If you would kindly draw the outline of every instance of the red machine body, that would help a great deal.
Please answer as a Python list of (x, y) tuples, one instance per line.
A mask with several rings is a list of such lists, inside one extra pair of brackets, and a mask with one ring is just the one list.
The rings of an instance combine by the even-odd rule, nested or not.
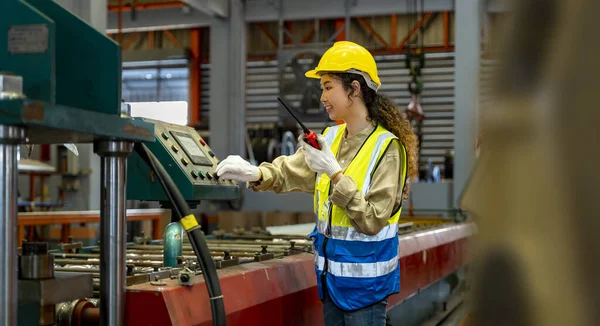
[[(267, 261), (244, 264), (219, 270), (219, 274), (227, 315), (228, 325), (323, 325), (322, 306), (318, 297), (313, 255), (306, 253)], [(467, 263), (467, 247), (470, 236), (475, 233), (475, 226), (469, 223), (465, 223), (422, 231), (400, 236), (401, 292), (388, 298), (388, 309), (392, 308), (419, 291), (452, 273)], [(126, 318), (126, 325), (207, 325), (212, 325), (211, 308), (203, 276), (196, 276), (194, 286), (179, 286), (176, 280), (166, 280), (164, 286), (157, 286), (147, 283), (127, 287)]]

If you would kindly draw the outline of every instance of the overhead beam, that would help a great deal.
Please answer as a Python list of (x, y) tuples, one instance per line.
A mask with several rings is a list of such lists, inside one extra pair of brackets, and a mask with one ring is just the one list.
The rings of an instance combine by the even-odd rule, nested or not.
[(261, 23), (256, 23), (257, 28), (259, 28), (263, 34), (264, 35), (272, 42), (275, 47), (278, 47), (279, 45), (277, 40), (271, 34), (265, 26)]
[[(331, 0), (326, 1), (318, 0), (246, 0), (244, 18), (246, 22), (279, 22), (281, 18), (285, 21), (343, 18), (348, 14), (348, 18), (371, 16), (388, 16), (393, 13), (398, 14), (415, 13), (410, 4), (407, 11), (407, 1), (412, 5), (412, 0)], [(142, 10), (137, 10), (135, 22), (131, 20), (131, 15), (123, 14), (123, 32), (142, 32), (152, 30), (176, 29), (206, 27), (210, 25), (213, 17), (228, 17), (221, 14), (228, 14), (229, 8), (224, 9), (228, 2), (224, 0), (185, 0), (186, 6), (180, 7), (181, 3), (173, 3), (174, 8), (149, 9), (156, 8), (149, 4)], [(454, 12), (454, 0), (426, 0), (424, 4), (424, 12)], [(489, 0), (487, 7), (489, 12), (501, 12), (509, 9), (506, 3), (509, 0)], [(108, 13), (107, 33), (117, 33), (117, 11), (112, 11)], [(124, 5), (124, 11), (131, 7)], [(348, 28), (345, 32), (348, 39)], [(202, 7), (205, 2), (207, 7)]]
[[(212, 23), (213, 18), (206, 14), (190, 8), (182, 7), (184, 8), (175, 8), (153, 9), (137, 11), (133, 21), (131, 14), (122, 14), (122, 33), (155, 31), (171, 29), (189, 29), (208, 26)], [(107, 22), (107, 33), (118, 33), (118, 12), (109, 12)]]
[(356, 18), (362, 26), (382, 44), (385, 48), (389, 48), (389, 45), (377, 32), (364, 18), (360, 17)]
[(210, 17), (227, 18), (229, 15), (229, 0), (183, 0), (183, 2), (187, 4), (191, 7), (210, 16)]
[(404, 37), (404, 38), (397, 47), (398, 48), (402, 48), (406, 46), (413, 37), (428, 20), (432, 17), (432, 13), (428, 12), (427, 12), (420, 21), (415, 24), (410, 31), (409, 34)]
[[(414, 12), (409, 4), (407, 12), (407, 0), (352, 0), (348, 3), (344, 0), (330, 0), (326, 1), (318, 0), (280, 0), (276, 1), (270, 0), (247, 0), (246, 5), (246, 13), (245, 17), (247, 22), (256, 22), (279, 21), (281, 12), (282, 19), (287, 20), (299, 20), (316, 19), (339, 18), (344, 17), (346, 12), (350, 17), (373, 16), (381, 15), (386, 16), (392, 13), (401, 14)], [(454, 5), (454, 0), (428, 0), (424, 2), (424, 11), (430, 12), (453, 11)], [(408, 0), (411, 5), (413, 0)], [(507, 0), (495, 0), (500, 2)], [(313, 9), (318, 7), (318, 11)]]
[(137, 10), (163, 9), (168, 8), (180, 8), (186, 5), (182, 2), (157, 2), (153, 3), (149, 3), (133, 4), (129, 3), (121, 5), (122, 6), (116, 5), (108, 5), (108, 12), (118, 12), (119, 10), (124, 11), (131, 11), (134, 7), (136, 11)]

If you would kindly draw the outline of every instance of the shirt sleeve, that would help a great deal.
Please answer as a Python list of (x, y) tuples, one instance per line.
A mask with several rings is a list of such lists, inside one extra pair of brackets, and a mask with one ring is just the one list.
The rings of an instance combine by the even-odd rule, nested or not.
[(401, 189), (404, 172), (401, 165), (403, 153), (400, 149), (400, 145), (397, 141), (393, 141), (386, 151), (374, 173), (369, 191), (363, 196), (362, 192), (358, 189), (354, 180), (348, 176), (343, 176), (335, 186), (332, 193), (331, 198), (332, 203), (345, 210), (350, 219), (351, 224), (360, 232), (369, 235), (375, 235), (386, 225), (396, 205), (398, 193)]
[(272, 163), (264, 162), (258, 166), (262, 174), (262, 179), (258, 182), (252, 182), (248, 184), (248, 188), (257, 191), (273, 191), (276, 193), (284, 193), (297, 192), (314, 193), (316, 174), (307, 166), (303, 151), (300, 147), (296, 153), (290, 156), (281, 156), (274, 159)]

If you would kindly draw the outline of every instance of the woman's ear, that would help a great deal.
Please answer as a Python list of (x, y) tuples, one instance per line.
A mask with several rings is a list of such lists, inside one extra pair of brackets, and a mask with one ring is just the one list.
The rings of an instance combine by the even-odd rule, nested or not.
[(354, 80), (351, 84), (353, 90), (352, 93), (353, 96), (356, 97), (360, 96), (361, 92), (361, 89), (360, 84), (358, 81)]

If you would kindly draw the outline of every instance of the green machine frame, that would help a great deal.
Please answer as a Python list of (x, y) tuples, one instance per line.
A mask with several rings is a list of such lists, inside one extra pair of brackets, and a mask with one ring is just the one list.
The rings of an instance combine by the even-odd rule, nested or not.
[[(101, 224), (100, 312), (102, 323), (108, 325), (123, 325), (125, 309), (125, 208), (126, 196), (130, 199), (166, 201), (165, 196), (158, 183), (153, 181), (149, 169), (132, 150), (135, 142), (144, 142), (166, 168), (188, 201), (195, 202), (205, 199), (228, 200), (238, 198), (239, 188), (233, 182), (194, 177), (195, 173), (213, 171), (219, 161), (210, 155), (212, 166), (181, 165), (183, 152), (173, 152), (171, 143), (158, 138), (167, 124), (121, 115), (121, 49), (115, 42), (51, 0), (2, 0), (0, 4), (0, 183), (0, 214), (3, 218), (0, 227), (0, 275), (0, 325), (26, 325), (28, 320), (39, 320), (44, 314), (53, 312), (41, 297), (35, 302), (22, 302), (18, 294), (22, 281), (35, 282), (39, 280), (20, 279), (14, 266), (18, 265), (16, 236), (17, 210), (17, 149), (20, 144), (94, 143), (94, 151), (101, 157)], [(200, 139), (192, 128), (168, 126)], [(70, 277), (56, 277), (62, 288), (70, 288)], [(78, 299), (61, 297), (62, 301)], [(204, 154), (211, 150), (206, 146)]]

